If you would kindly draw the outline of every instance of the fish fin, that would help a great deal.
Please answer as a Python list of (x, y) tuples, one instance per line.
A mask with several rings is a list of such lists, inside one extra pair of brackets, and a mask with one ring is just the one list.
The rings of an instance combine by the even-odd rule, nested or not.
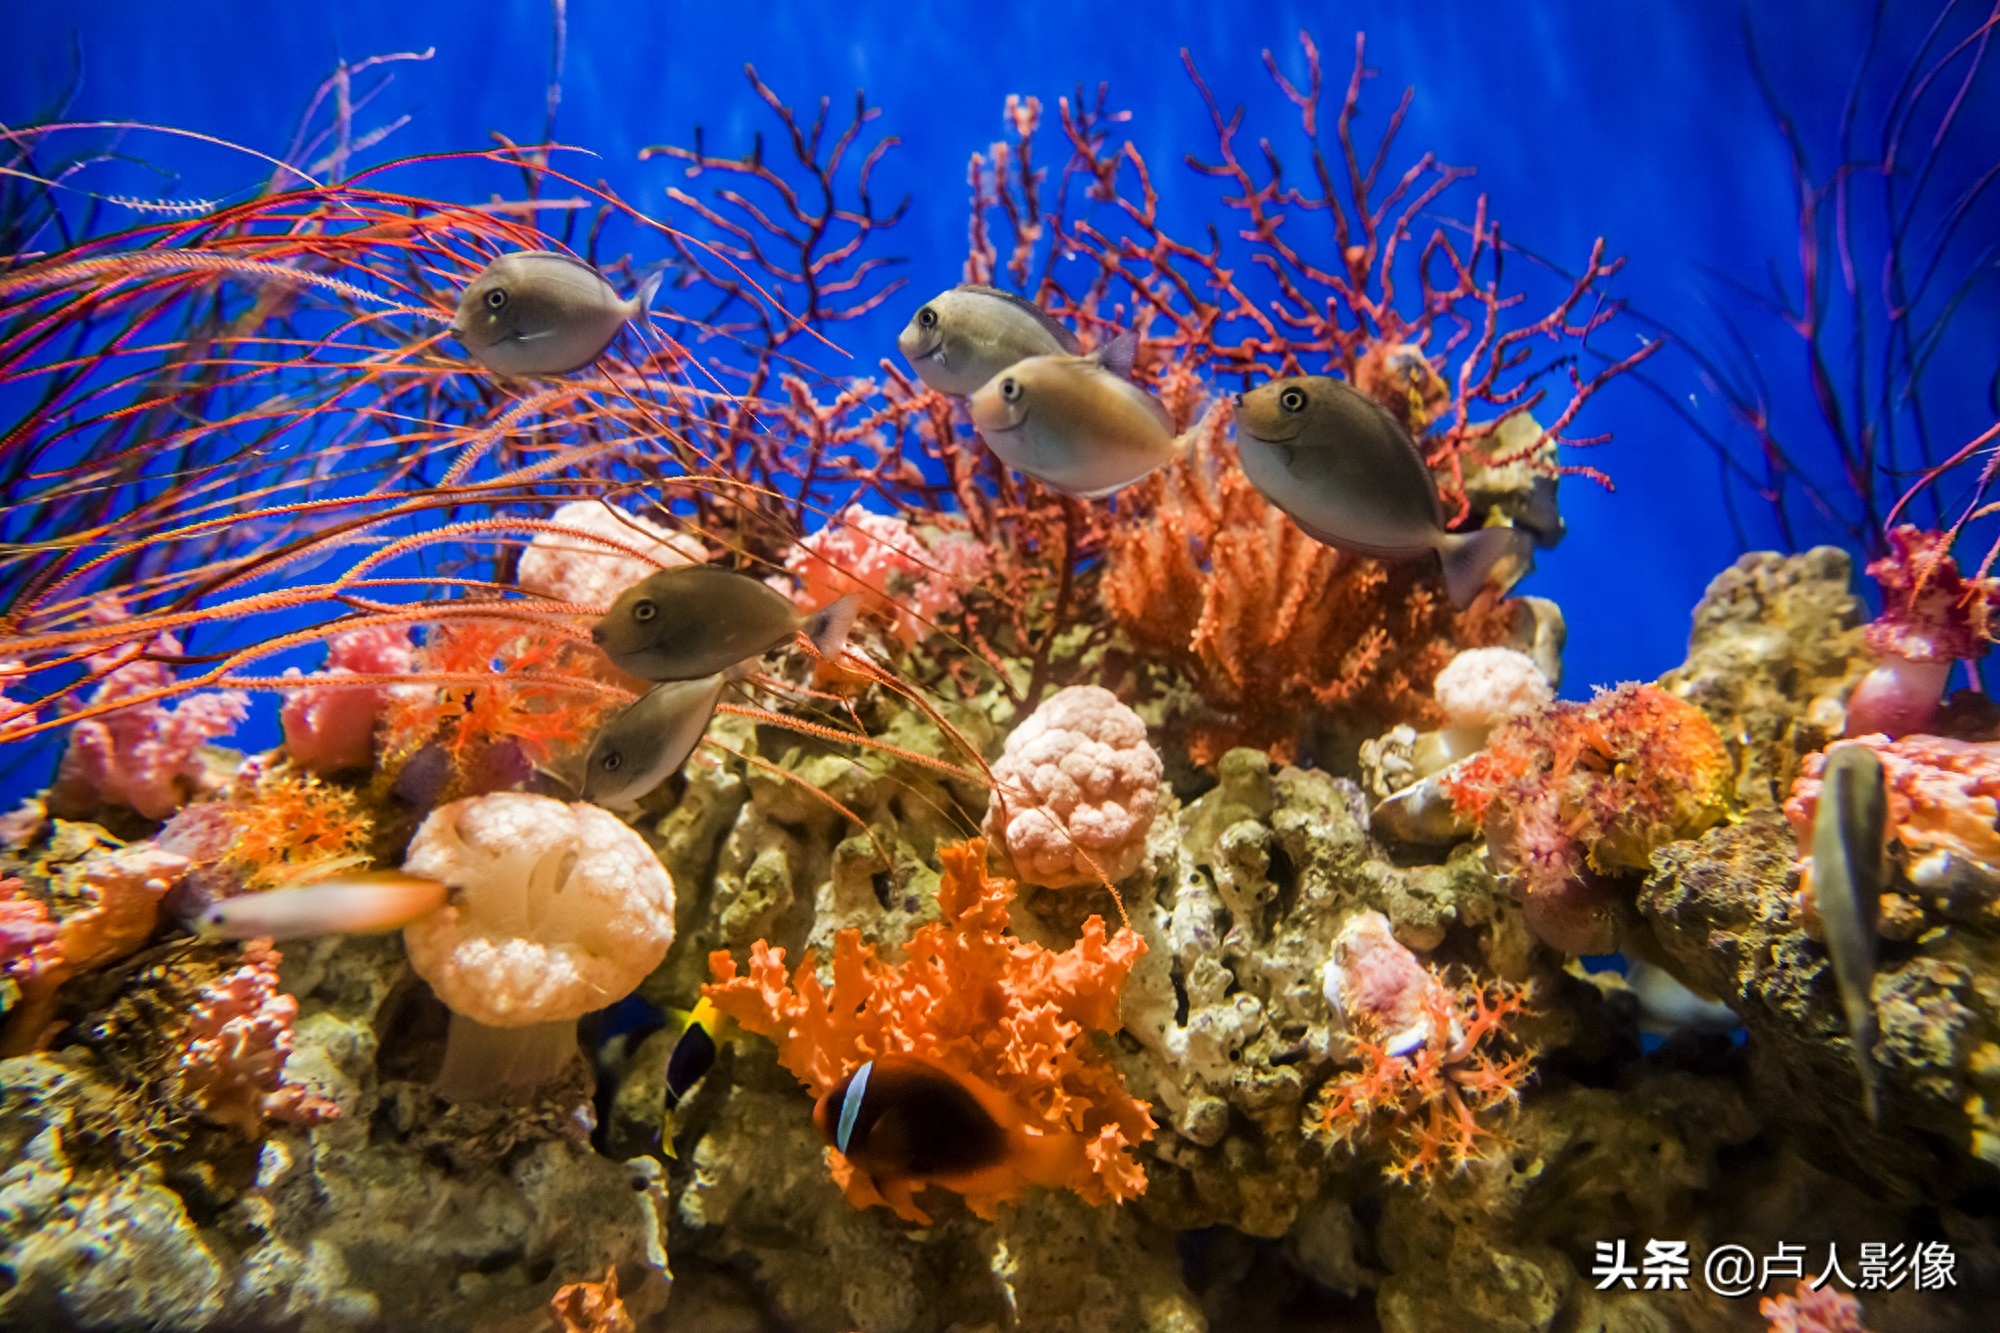
[(1463, 534), (1447, 534), (1439, 547), (1448, 594), (1454, 607), (1463, 611), (1479, 595), (1496, 565), (1509, 556), (1532, 561), (1532, 539), (1522, 530), (1506, 526), (1494, 526)]
[(663, 1112), (660, 1136), (660, 1145), (662, 1153), (668, 1160), (677, 1160), (677, 1153), (674, 1141), (674, 1113), (671, 1108)]
[(860, 607), (859, 594), (849, 593), (816, 612), (808, 618), (803, 627), (803, 632), (821, 657), (829, 661), (836, 659), (844, 648)]
[(1022, 1128), (1010, 1136), (1010, 1148), (1014, 1166), (1021, 1176), (1031, 1183), (1054, 1189), (1068, 1188), (1086, 1173), (1087, 1162), (1086, 1143), (1082, 1136), (1071, 1132), (1055, 1131), (1031, 1133)]
[(631, 300), (632, 317), (637, 318), (648, 313), (665, 277), (665, 269), (658, 269), (643, 281)]
[(1100, 366), (1123, 378), (1131, 380), (1139, 341), (1136, 331), (1127, 329), (1089, 354)]
[(957, 290), (971, 292), (1001, 300), (1031, 316), (1054, 337), (1063, 350), (1070, 355), (1082, 355), (1082, 347), (1074, 332), (1032, 301), (1015, 293), (989, 285), (967, 283), (958, 285)]

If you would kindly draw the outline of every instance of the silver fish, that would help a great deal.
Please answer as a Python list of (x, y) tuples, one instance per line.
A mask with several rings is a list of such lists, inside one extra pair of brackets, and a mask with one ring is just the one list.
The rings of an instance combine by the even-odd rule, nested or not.
[(1068, 494), (1088, 498), (1111, 494), (1174, 460), (1188, 439), (1176, 436), (1169, 415), (1157, 399), (1127, 378), (1137, 340), (1130, 331), (1089, 355), (1040, 355), (1015, 363), (982, 386), (970, 399), (970, 414), (981, 436), (997, 456), (1010, 467)]
[(459, 301), (452, 332), (483, 367), (501, 374), (528, 376), (560, 376), (593, 363), (628, 321), (644, 315), (664, 275), (655, 272), (630, 301), (621, 298), (597, 269), (571, 256), (542, 250), (507, 254), (493, 261), (467, 286)]
[(925, 384), (945, 394), (968, 397), (1000, 371), (1032, 356), (1082, 353), (1075, 335), (1038, 306), (1019, 296), (987, 285), (965, 284), (940, 294), (917, 311), (898, 338), (899, 349)]
[(800, 613), (790, 598), (749, 575), (704, 565), (688, 565), (658, 572), (627, 589), (592, 629), (592, 638), (623, 671), (654, 681), (690, 680), (720, 672), (771, 651), (801, 631), (824, 657), (832, 658), (841, 652), (860, 602), (852, 593), (813, 613)]
[(1812, 834), (1812, 888), (1845, 1014), (1869, 1120), (1877, 1123), (1880, 1112), (1880, 1078), (1872, 1056), (1879, 1028), (1871, 994), (1876, 967), (1880, 896), (1888, 882), (1887, 841), (1887, 803), (1883, 770), (1876, 752), (1860, 745), (1842, 745), (1829, 750)]
[(449, 893), (447, 884), (391, 870), (238, 895), (216, 901), (203, 911), (196, 926), (199, 933), (214, 938), (237, 940), (266, 937), (279, 941), (337, 933), (371, 933), (398, 929), (444, 906)]
[(1525, 531), (1497, 526), (1463, 534), (1447, 532), (1433, 475), (1404, 428), (1383, 407), (1340, 380), (1318, 375), (1275, 380), (1237, 398), (1237, 442), (1244, 474), (1270, 502), (1292, 517), (1307, 534), (1327, 545), (1366, 556), (1409, 561), (1438, 553), (1450, 599), (1462, 610), (1479, 594), (1494, 566), (1510, 555), (1526, 561), (1533, 541)]
[(721, 672), (701, 679), (660, 683), (601, 728), (587, 754), (581, 798), (605, 807), (628, 808), (677, 773), (703, 738), (728, 677)]

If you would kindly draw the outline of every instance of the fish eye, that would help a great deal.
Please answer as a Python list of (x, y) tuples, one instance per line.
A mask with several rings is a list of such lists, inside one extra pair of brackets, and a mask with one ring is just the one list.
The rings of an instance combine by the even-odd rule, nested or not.
[(608, 772), (616, 772), (622, 765), (622, 755), (613, 749), (602, 755), (599, 762), (601, 767)]
[(919, 327), (925, 330), (934, 329), (938, 323), (938, 316), (935, 310), (929, 306), (924, 306), (917, 313), (917, 320)]
[(484, 298), (485, 303), (489, 309), (498, 310), (504, 307), (507, 303), (508, 298), (505, 290), (497, 287), (488, 291)]
[(651, 601), (642, 599), (634, 604), (631, 614), (634, 620), (642, 623), (649, 622), (657, 616), (657, 605)]
[(1306, 407), (1307, 397), (1303, 390), (1295, 386), (1286, 388), (1279, 396), (1279, 405), (1285, 412), (1294, 413), (1303, 411)]
[(1000, 386), (1000, 392), (1003, 399), (1008, 402), (1015, 402), (1021, 397), (1021, 390), (1019, 382), (1011, 376), (1002, 380)]

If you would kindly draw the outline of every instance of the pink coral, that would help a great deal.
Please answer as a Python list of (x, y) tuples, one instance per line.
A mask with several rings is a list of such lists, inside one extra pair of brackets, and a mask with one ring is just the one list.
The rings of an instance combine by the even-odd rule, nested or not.
[(1534, 711), (1552, 701), (1553, 691), (1548, 680), (1530, 657), (1514, 648), (1486, 647), (1465, 650), (1456, 655), (1434, 680), (1434, 695), (1453, 725), (1477, 729), (1483, 733), (1511, 719)]
[(1878, 732), (1899, 736), (1926, 730), (1933, 721), (1954, 661), (1982, 656), (1987, 649), (1985, 626), (1998, 586), (1993, 579), (1963, 579), (1950, 552), (1950, 535), (1902, 525), (1889, 532), (1890, 554), (1869, 564), (1867, 571), (1883, 590), (1883, 613), (1866, 629), (1865, 644), (1884, 664), (1864, 678), (1847, 701), (1849, 736)]
[[(1918, 734), (1895, 740), (1878, 733), (1841, 742), (1873, 749), (1881, 760), (1888, 799), (1888, 821), (1891, 833), (1912, 855), (1911, 877), (1921, 883), (1934, 873), (1945, 876), (1949, 860), (1967, 862), (1992, 874), (2000, 874), (2000, 742), (1964, 742)], [(1810, 874), (1810, 844), (1827, 757), (1825, 751), (1806, 757), (1784, 812), (1798, 834), (1808, 878)]]
[(26, 668), (18, 661), (0, 660), (0, 743), (14, 738), (14, 734), (31, 724), (34, 719), (33, 710), (25, 704), (7, 698), (4, 691), (17, 678), (25, 676)]
[(1006, 853), (1020, 879), (1047, 888), (1125, 879), (1139, 867), (1156, 810), (1163, 763), (1149, 743), (1144, 722), (1109, 691), (1098, 686), (1074, 686), (1053, 694), (1010, 734), (992, 771), (996, 789), (985, 819), (985, 831)]
[(1323, 989), (1330, 1008), (1344, 1026), (1380, 1036), (1388, 1055), (1403, 1056), (1424, 1044), (1430, 1033), (1430, 1016), (1441, 1003), (1450, 1003), (1448, 990), (1414, 953), (1395, 938), (1388, 920), (1381, 912), (1365, 911), (1350, 918), (1341, 928), (1323, 972)]
[(794, 597), (800, 606), (814, 609), (850, 592), (862, 594), (865, 611), (890, 619), (898, 636), (906, 643), (915, 643), (946, 617), (958, 612), (963, 588), (987, 576), (991, 556), (979, 542), (964, 532), (913, 528), (907, 521), (851, 505), (840, 517), (792, 548), (785, 562), (798, 584)]
[(516, 580), (522, 589), (551, 599), (595, 607), (608, 607), (624, 590), (661, 569), (706, 561), (710, 553), (699, 540), (597, 500), (578, 500), (559, 507), (549, 521), (591, 536), (549, 532), (538, 533), (520, 558)]
[(1829, 1285), (1815, 1291), (1809, 1281), (1801, 1279), (1793, 1293), (1763, 1298), (1759, 1304), (1759, 1313), (1769, 1321), (1768, 1333), (1869, 1333), (1863, 1322), (1865, 1311), (1859, 1300), (1850, 1295), (1836, 1291)]
[(292, 1051), (297, 1000), (277, 991), (278, 951), (254, 942), (245, 949), (243, 966), (205, 988), (192, 1010), (184, 1035), (185, 1048), (179, 1066), (179, 1096), (200, 1107), (206, 1118), (255, 1136), (266, 1116), (297, 1124), (313, 1124), (339, 1115), (337, 1106), (303, 1087), (285, 1083), (282, 1071)]
[[(295, 691), (287, 698), (281, 713), (287, 754), (300, 766), (321, 773), (371, 766), (374, 759), (374, 732), (390, 696), (388, 686), (347, 686), (325, 682)], [(374, 626), (335, 635), (329, 641), (325, 675), (406, 675), (414, 669), (414, 647), (406, 630), (397, 626)]]
[(49, 920), (46, 905), (39, 899), (24, 894), (19, 879), (0, 880), (0, 971), (18, 984), (32, 985), (38, 976), (61, 959), (55, 943), (59, 929)]
[[(232, 731), (248, 714), (248, 695), (234, 690), (188, 695), (171, 707), (158, 701), (141, 702), (77, 722), (59, 770), (53, 794), (59, 804), (78, 806), (97, 804), (126, 805), (149, 819), (165, 819), (181, 806), (204, 776), (198, 752), (205, 743)], [(175, 677), (165, 663), (141, 659), (135, 647), (125, 645), (89, 659), (91, 672), (105, 674), (88, 701), (95, 707), (173, 687)], [(173, 634), (160, 633), (145, 651), (165, 657), (179, 657), (182, 647)], [(100, 624), (124, 619), (124, 610), (107, 598), (93, 610)]]

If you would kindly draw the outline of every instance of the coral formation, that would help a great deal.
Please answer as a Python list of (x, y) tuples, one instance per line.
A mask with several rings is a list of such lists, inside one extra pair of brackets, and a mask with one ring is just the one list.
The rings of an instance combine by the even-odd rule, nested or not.
[(1884, 663), (1862, 679), (1847, 702), (1847, 729), (1850, 736), (1878, 732), (1899, 736), (1928, 729), (1934, 720), (1954, 662), (1983, 656), (1989, 644), (1991, 605), (2000, 589), (1991, 578), (1963, 579), (1950, 552), (1952, 533), (1927, 532), (1905, 523), (1886, 533), (1889, 552), (1866, 568), (1883, 593), (1883, 612), (1865, 630), (1866, 648)]
[(226, 826), (227, 843), (219, 850), (247, 886), (261, 888), (284, 882), (325, 876), (364, 863), (375, 822), (359, 798), (350, 790), (330, 785), (313, 776), (277, 771), (239, 782), (240, 791), (232, 793), (221, 805), (221, 820)]
[(281, 714), (285, 752), (292, 762), (313, 772), (328, 773), (371, 767), (375, 756), (376, 729), (389, 700), (391, 685), (339, 685), (338, 678), (346, 674), (397, 678), (415, 670), (414, 648), (404, 626), (382, 625), (338, 633), (328, 640), (327, 658), (319, 678), (323, 683), (297, 689), (286, 698)]
[(860, 594), (865, 612), (888, 623), (906, 645), (947, 626), (961, 609), (964, 590), (986, 576), (992, 563), (987, 548), (964, 531), (933, 526), (919, 528), (904, 519), (852, 506), (791, 548), (783, 563), (797, 586), (794, 596), (801, 608), (820, 608), (849, 593)]
[(1769, 1321), (1769, 1333), (1870, 1333), (1863, 1322), (1865, 1312), (1859, 1300), (1829, 1285), (1815, 1289), (1811, 1281), (1801, 1278), (1793, 1291), (1763, 1298), (1759, 1301), (1758, 1312)]
[(198, 1105), (206, 1117), (254, 1138), (266, 1116), (297, 1124), (312, 1124), (339, 1114), (336, 1105), (302, 1087), (284, 1082), (284, 1067), (293, 1050), (297, 999), (277, 992), (277, 967), (281, 957), (274, 949), (254, 944), (244, 950), (242, 966), (206, 988), (197, 999), (187, 1021), (177, 1096)]
[(515, 581), (523, 590), (549, 599), (590, 608), (606, 608), (627, 588), (660, 569), (707, 561), (711, 552), (692, 534), (668, 530), (648, 519), (597, 500), (577, 500), (558, 507), (520, 555)]

